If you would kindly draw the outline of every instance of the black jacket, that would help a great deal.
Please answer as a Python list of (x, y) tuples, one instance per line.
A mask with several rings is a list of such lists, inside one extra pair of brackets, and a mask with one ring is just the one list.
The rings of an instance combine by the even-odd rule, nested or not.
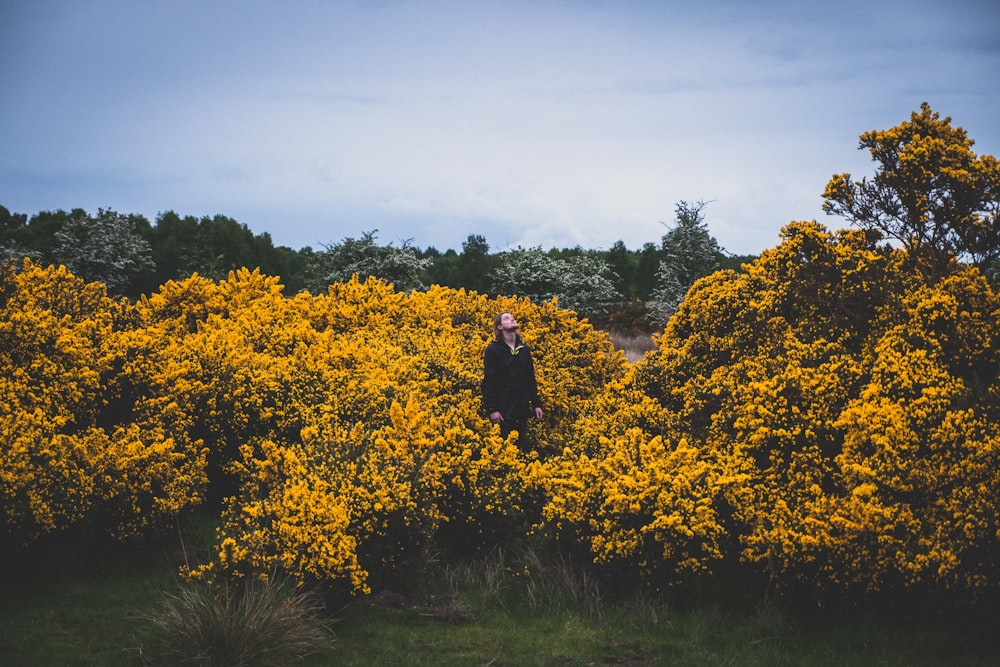
[(522, 419), (530, 415), (534, 407), (541, 407), (531, 353), (527, 345), (518, 337), (513, 351), (503, 340), (495, 340), (488, 345), (484, 354), (484, 375), (482, 383), (483, 408), (486, 415), (498, 410), (505, 420), (515, 420)]

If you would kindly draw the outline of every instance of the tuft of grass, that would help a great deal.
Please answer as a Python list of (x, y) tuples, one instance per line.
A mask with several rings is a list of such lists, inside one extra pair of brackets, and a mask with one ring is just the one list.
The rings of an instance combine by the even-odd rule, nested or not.
[(598, 620), (603, 613), (604, 595), (599, 582), (592, 569), (574, 562), (571, 558), (559, 554), (551, 558), (544, 557), (529, 545), (520, 545), (512, 550), (499, 545), (477, 559), (444, 565), (444, 578), (448, 597), (470, 596), (478, 599), (478, 603), (483, 606), (493, 605), (508, 611), (522, 605), (530, 613), (572, 610)]
[(591, 618), (600, 619), (604, 610), (604, 596), (599, 582), (590, 568), (581, 566), (569, 558), (561, 554), (551, 559), (542, 559), (535, 550), (527, 549), (522, 555), (525, 594), (530, 610), (554, 610), (562, 608), (578, 609)]
[(186, 585), (176, 593), (169, 594), (159, 607), (144, 617), (148, 624), (147, 636), (140, 649), (140, 657), (146, 665), (195, 665), (237, 667), (255, 665), (287, 665), (332, 648), (332, 633), (324, 620), (325, 606), (320, 596), (313, 591), (296, 586), (293, 581), (283, 578), (270, 578), (264, 581), (251, 580), (236, 586), (225, 586), (219, 589), (203, 585)]
[(446, 564), (444, 568), (444, 578), (450, 595), (455, 596), (464, 592), (477, 591), (482, 605), (493, 603), (503, 606), (503, 594), (510, 587), (511, 575), (506, 552), (502, 546), (498, 546), (478, 560)]

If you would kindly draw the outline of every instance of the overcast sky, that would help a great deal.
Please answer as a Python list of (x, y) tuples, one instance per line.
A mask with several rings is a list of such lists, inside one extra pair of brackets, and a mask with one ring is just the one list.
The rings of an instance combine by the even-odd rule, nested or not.
[(317, 247), (375, 230), (378, 242), (458, 250), (471, 233), (485, 236), (493, 252), (517, 246), (608, 248), (618, 239), (634, 250), (664, 235), (680, 200), (710, 202), (703, 211), (710, 231), (724, 248), (736, 254), (755, 254), (778, 243), (779, 229), (792, 220), (817, 220), (834, 229), (847, 223), (821, 211), (823, 189), (833, 173), (873, 174), (875, 164), (857, 146), (860, 133), (905, 122), (923, 101), (967, 130), (977, 152), (1000, 156), (1000, 3), (985, 0), (824, 2), (768, 0), (510, 2), (164, 0), (0, 0), (0, 204), (17, 213), (78, 208), (144, 214), (152, 223), (164, 210), (199, 217), (223, 214), (292, 248)]

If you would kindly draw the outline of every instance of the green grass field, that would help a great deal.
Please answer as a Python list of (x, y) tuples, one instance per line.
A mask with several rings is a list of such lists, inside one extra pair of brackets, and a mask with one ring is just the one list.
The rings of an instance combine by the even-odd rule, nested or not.
[[(366, 597), (331, 599), (324, 619), (332, 631), (333, 647), (304, 659), (302, 665), (370, 666), (375, 665), (452, 666), (699, 665), (891, 666), (1000, 665), (1000, 641), (990, 631), (997, 623), (968, 609), (961, 620), (919, 613), (889, 613), (872, 608), (794, 614), (779, 600), (722, 603), (718, 591), (681, 603), (607, 594), (572, 568), (534, 564), (537, 573), (527, 576), (510, 555), (459, 566), (433, 563), (416, 593), (401, 594), (382, 591)], [(9, 570), (0, 605), (0, 666), (119, 666), (143, 664), (140, 648), (149, 632), (149, 616), (181, 585), (174, 562), (162, 550), (148, 547), (75, 566), (69, 553), (64, 567), (54, 567), (55, 556), (21, 565), (21, 575)], [(188, 664), (218, 664), (207, 660)]]

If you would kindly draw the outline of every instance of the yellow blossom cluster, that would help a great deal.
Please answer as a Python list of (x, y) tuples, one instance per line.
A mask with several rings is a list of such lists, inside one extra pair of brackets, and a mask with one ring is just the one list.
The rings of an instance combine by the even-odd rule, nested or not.
[(27, 260), (21, 269), (8, 264), (0, 270), (0, 391), (0, 498), (3, 504), (2, 528), (20, 543), (84, 522), (125, 538), (197, 502), (204, 489), (204, 452), (190, 437), (185, 418), (177, 418), (177, 405), (169, 400), (154, 408), (141, 399), (130, 405), (145, 416), (124, 408), (120, 400), (121, 370), (134, 350), (129, 344), (132, 315), (129, 303), (108, 298), (104, 285), (80, 281), (62, 268), (43, 268)]
[(650, 437), (638, 428), (629, 428), (623, 435), (613, 438), (599, 437), (598, 446), (589, 453), (566, 449), (563, 454), (534, 466), (529, 478), (546, 491), (543, 513), (547, 528), (563, 539), (569, 538), (587, 544), (596, 562), (629, 566), (654, 583), (676, 583), (689, 573), (706, 571), (713, 562), (722, 558), (726, 540), (726, 528), (713, 501), (728, 483), (722, 468), (706, 450), (690, 446), (685, 440), (669, 441), (658, 435)]

